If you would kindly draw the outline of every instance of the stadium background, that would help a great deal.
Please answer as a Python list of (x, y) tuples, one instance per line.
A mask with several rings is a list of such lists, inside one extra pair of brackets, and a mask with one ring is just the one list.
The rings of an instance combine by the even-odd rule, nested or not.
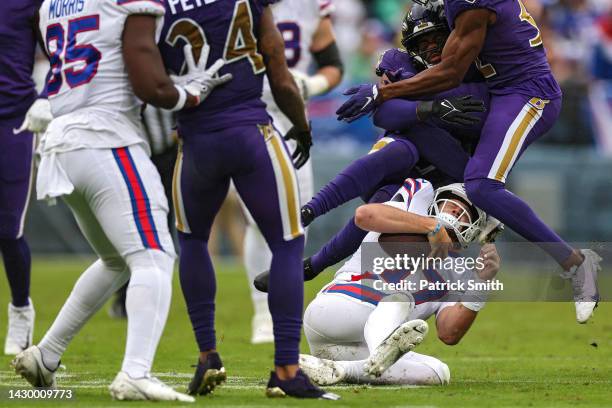
[[(509, 181), (510, 190), (525, 198), (546, 221), (570, 241), (605, 241), (612, 233), (612, 176), (612, 49), (612, 0), (523, 0), (539, 25), (553, 70), (564, 91), (564, 104), (560, 119), (551, 132), (529, 149), (514, 171)], [(316, 188), (321, 187), (352, 159), (366, 152), (381, 131), (364, 119), (349, 125), (337, 121), (334, 113), (345, 98), (341, 93), (351, 85), (375, 81), (374, 67), (381, 52), (398, 44), (398, 30), (408, 2), (404, 0), (334, 0), (337, 9), (334, 15), (335, 30), (346, 67), (344, 82), (330, 94), (311, 100), (309, 108), (313, 124), (315, 145), (313, 149)], [(67, 208), (61, 203), (54, 207), (32, 200), (26, 227), (26, 235), (35, 253), (89, 253), (89, 246), (82, 238)], [(220, 232), (214, 246), (219, 255), (232, 256), (240, 252), (243, 222), (238, 205), (232, 202), (219, 217)], [(339, 209), (335, 213), (316, 222), (311, 229), (306, 253), (310, 254), (330, 237), (344, 223), (358, 203), (354, 202)], [(43, 77), (47, 66), (42, 59), (37, 69), (38, 77)], [(514, 235), (506, 233), (504, 240), (521, 240)]]

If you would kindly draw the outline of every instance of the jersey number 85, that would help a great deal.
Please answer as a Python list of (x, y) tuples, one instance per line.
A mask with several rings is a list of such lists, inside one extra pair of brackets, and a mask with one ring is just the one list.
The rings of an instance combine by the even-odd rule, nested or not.
[[(47, 85), (47, 91), (50, 96), (59, 93), (63, 83), (63, 77), (70, 88), (74, 88), (90, 82), (96, 74), (101, 55), (100, 51), (91, 44), (77, 44), (79, 33), (99, 30), (99, 15), (90, 15), (69, 20), (67, 27), (67, 36), (62, 25), (58, 23), (47, 26), (45, 38), (45, 45), (49, 56), (51, 72)], [(77, 70), (73, 67), (80, 62), (82, 67)]]

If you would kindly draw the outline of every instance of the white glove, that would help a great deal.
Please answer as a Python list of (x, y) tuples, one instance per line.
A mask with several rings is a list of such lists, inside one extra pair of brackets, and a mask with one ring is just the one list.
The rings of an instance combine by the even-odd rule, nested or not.
[(25, 118), (19, 129), (14, 129), (12, 133), (17, 134), (27, 130), (34, 133), (41, 133), (45, 132), (48, 125), (53, 119), (51, 112), (51, 108), (48, 99), (40, 98), (35, 101), (28, 110), (25, 116)]
[(501, 222), (491, 215), (487, 215), (486, 222), (480, 233), (478, 238), (478, 242), (482, 245), (496, 241), (495, 240), (496, 236), (503, 232), (504, 226)]
[(193, 96), (199, 97), (201, 103), (204, 99), (211, 93), (215, 87), (226, 83), (233, 79), (232, 74), (226, 74), (220, 77), (216, 76), (218, 72), (227, 62), (222, 59), (218, 59), (210, 68), (206, 69), (207, 64), (210, 51), (210, 46), (206, 44), (202, 48), (200, 57), (198, 63), (196, 64), (193, 56), (191, 44), (188, 44), (183, 47), (185, 60), (187, 65), (187, 74), (179, 76), (171, 76), (171, 78), (176, 85), (184, 88), (186, 92)]
[(300, 92), (304, 101), (308, 101), (309, 98), (315, 96), (325, 93), (329, 90), (329, 82), (325, 76), (321, 74), (313, 75), (315, 76), (309, 76), (299, 71), (292, 69), (289, 70), (293, 77), (300, 90)]

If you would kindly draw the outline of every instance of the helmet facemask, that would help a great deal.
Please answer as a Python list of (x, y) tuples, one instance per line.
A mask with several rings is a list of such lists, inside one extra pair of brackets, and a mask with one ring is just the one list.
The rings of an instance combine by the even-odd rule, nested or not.
[(440, 188), (436, 193), (433, 203), (429, 210), (429, 214), (439, 220), (461, 247), (465, 248), (478, 237), (486, 220), (486, 215), (483, 211), (472, 205), (464, 193), (463, 186), (459, 183)]

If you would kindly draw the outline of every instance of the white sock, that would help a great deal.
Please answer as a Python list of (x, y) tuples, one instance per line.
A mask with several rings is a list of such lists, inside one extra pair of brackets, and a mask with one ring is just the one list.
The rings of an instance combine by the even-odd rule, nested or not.
[(379, 302), (376, 308), (370, 314), (364, 328), (364, 337), (371, 353), (399, 326), (408, 320), (410, 314), (414, 307), (414, 303), (408, 301), (397, 301), (399, 302), (383, 301)]
[(55, 369), (59, 364), (60, 359), (65, 350), (72, 339), (89, 319), (99, 310), (115, 291), (123, 285), (129, 278), (129, 270), (122, 260), (102, 262), (100, 259), (90, 266), (78, 279), (72, 291), (52, 325), (38, 345), (41, 351), (45, 366), (49, 369)]
[(258, 228), (255, 224), (251, 222), (247, 224), (244, 241), (244, 260), (248, 278), (255, 315), (263, 315), (270, 314), (267, 302), (267, 294), (259, 291), (255, 288), (252, 282), (257, 275), (270, 269), (272, 254), (266, 242)]
[(126, 347), (122, 370), (133, 378), (141, 378), (146, 376), (150, 373), (155, 353), (167, 319), (171, 299), (172, 283), (172, 276), (174, 265), (174, 258), (159, 250), (144, 250), (127, 256), (126, 260), (130, 268), (131, 274), (130, 282), (127, 290), (126, 307), (128, 318), (128, 325)]
[(365, 383), (383, 385), (439, 385), (447, 383), (450, 378), (450, 373), (446, 364), (433, 357), (411, 352), (405, 355), (393, 365), (383, 373), (381, 377), (372, 379), (364, 373), (363, 368), (366, 360), (352, 361), (342, 361), (338, 362), (346, 371), (346, 381), (352, 383)]

